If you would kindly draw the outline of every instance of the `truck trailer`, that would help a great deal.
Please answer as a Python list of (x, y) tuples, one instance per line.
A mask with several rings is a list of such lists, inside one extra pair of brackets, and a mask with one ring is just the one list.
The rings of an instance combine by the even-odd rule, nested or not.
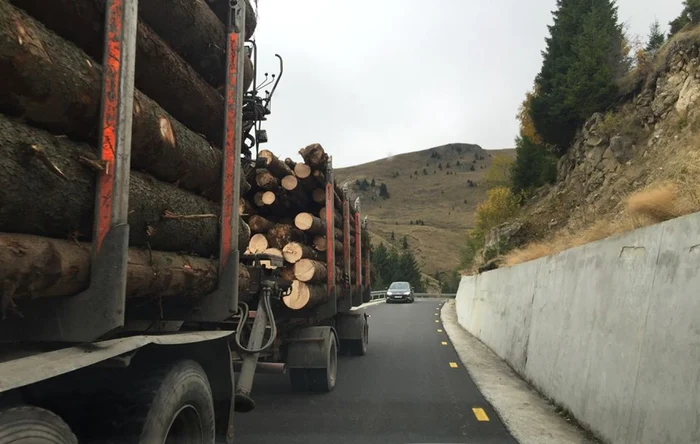
[(257, 83), (256, 13), (248, 0), (169, 1), (163, 0), (0, 0), (0, 345), (0, 443), (234, 443), (234, 412), (247, 412), (256, 407), (252, 393), (255, 372), (287, 372), (293, 390), (330, 392), (336, 383), (339, 352), (362, 357), (368, 346), (368, 316), (358, 307), (371, 299), (368, 226), (361, 216), (359, 200), (334, 180), (332, 157), (316, 142), (301, 149), (299, 162), (259, 149), (268, 140), (263, 125), (284, 69), (279, 55), (279, 72)]

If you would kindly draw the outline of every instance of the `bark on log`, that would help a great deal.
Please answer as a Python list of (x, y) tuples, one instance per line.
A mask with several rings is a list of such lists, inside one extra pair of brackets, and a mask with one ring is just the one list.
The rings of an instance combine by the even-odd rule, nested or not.
[(293, 161), (291, 158), (287, 157), (284, 162), (285, 162), (286, 165), (294, 172), (297, 162)]
[(283, 302), (289, 309), (298, 310), (306, 308), (311, 308), (327, 301), (328, 297), (328, 293), (326, 287), (322, 285), (309, 285), (303, 282), (293, 281), (291, 289), (290, 295), (283, 297)]
[[(154, 100), (173, 116), (195, 132), (205, 134), (213, 144), (220, 146), (223, 138), (224, 100), (222, 95), (202, 78), (194, 69), (145, 23), (139, 21), (137, 32), (135, 84), (144, 93)], [(95, 60), (102, 62), (104, 46), (104, 22), (105, 0), (52, 0), (48, 3), (44, 0), (12, 0), (13, 3), (28, 12), (57, 34), (74, 43)], [(252, 63), (245, 63), (244, 88), (248, 89), (252, 82), (253, 72)]]
[[(57, 134), (65, 134), (75, 139), (94, 143), (97, 136), (101, 95), (101, 67), (76, 47), (48, 31), (42, 25), (22, 11), (2, 1), (0, 5), (0, 78), (0, 111), (27, 119), (38, 126)], [(131, 164), (134, 169), (142, 170), (161, 180), (177, 184), (182, 188), (205, 194), (216, 200), (220, 193), (221, 153), (211, 147), (205, 139), (191, 131), (167, 113), (152, 100), (137, 90), (134, 100)]]
[(254, 204), (258, 207), (260, 208), (265, 206), (266, 205), (264, 201), (263, 202), (263, 197), (264, 193), (262, 192), (256, 192), (253, 197)]
[(301, 230), (313, 234), (321, 234), (325, 233), (326, 228), (326, 224), (318, 218), (309, 213), (299, 213), (295, 218), (295, 226)]
[[(320, 235), (314, 237), (313, 241), (313, 245), (317, 250), (325, 253), (327, 250), (327, 240), (326, 236)], [(336, 240), (335, 245), (336, 254), (342, 254), (343, 250), (343, 246), (342, 242)]]
[(293, 265), (285, 265), (280, 271), (280, 278), (289, 281), (293, 281), (294, 279), (294, 269)]
[[(0, 288), (13, 290), (5, 296), (17, 299), (25, 298), (47, 298), (73, 295), (86, 289), (90, 284), (91, 244), (29, 235), (0, 233)], [(219, 264), (216, 260), (165, 252), (131, 248), (128, 255), (126, 297), (131, 298), (160, 298), (179, 297), (198, 298), (216, 290)], [(239, 276), (239, 291), (247, 292), (250, 277), (247, 269), (241, 265)]]
[[(225, 80), (226, 59), (225, 55), (226, 41), (226, 30), (224, 24), (206, 3), (201, 1), (183, 0), (147, 0), (139, 2), (139, 15), (147, 23), (208, 82), (216, 87), (223, 85)], [(246, 30), (250, 32), (249, 38), (256, 27), (254, 20)]]
[(308, 208), (310, 204), (310, 200), (307, 193), (295, 175), (287, 175), (282, 179), (281, 184), (282, 188), (287, 191), (286, 196), (298, 209), (303, 210)]
[(293, 265), (303, 259), (311, 259), (317, 261), (325, 261), (325, 257), (320, 254), (309, 246), (299, 242), (291, 242), (284, 246), (283, 251), (284, 259)]
[(248, 251), (252, 254), (260, 254), (269, 248), (269, 243), (265, 235), (261, 233), (257, 233), (251, 237), (248, 248)]
[(325, 264), (320, 262), (309, 259), (302, 259), (294, 264), (294, 271), (296, 279), (302, 282), (310, 282), (314, 281), (318, 282), (327, 278), (327, 268)]
[(281, 179), (289, 175), (293, 175), (292, 170), (272, 152), (268, 150), (261, 150), (258, 154), (258, 159), (263, 159), (265, 164), (265, 168), (277, 178)]
[(245, 199), (240, 197), (239, 202), (239, 215), (245, 218), (248, 218), (256, 214), (256, 211), (250, 203)]
[[(31, 234), (59, 238), (76, 237), (86, 239), (91, 238), (94, 212), (95, 172), (80, 162), (80, 158), (92, 160), (94, 165), (98, 161), (89, 146), (53, 136), (44, 131), (24, 125), (0, 115), (0, 220), (0, 231)], [(219, 206), (209, 200), (184, 191), (173, 185), (158, 181), (147, 175), (132, 170), (130, 179), (129, 202), (130, 246), (149, 246), (154, 250), (191, 252), (204, 256), (217, 256), (219, 248)], [(246, 248), (250, 235), (250, 228), (241, 220), (239, 242), (242, 251)]]
[(309, 165), (317, 169), (323, 169), (327, 164), (328, 157), (325, 151), (321, 145), (316, 143), (317, 144), (312, 144), (300, 150), (299, 153), (302, 157), (307, 165)]
[(262, 189), (266, 191), (275, 191), (279, 190), (279, 181), (269, 170), (265, 169), (258, 169), (256, 172), (256, 184)]
[(324, 204), (326, 201), (326, 194), (324, 189), (320, 188), (317, 188), (312, 191), (312, 198), (316, 203), (320, 204)]
[(254, 215), (249, 218), (248, 223), (251, 229), (251, 233), (266, 233), (272, 229), (275, 225), (275, 223), (264, 218), (264, 217), (258, 215)]
[(304, 234), (290, 225), (281, 224), (277, 224), (268, 231), (266, 235), (270, 247), (282, 250), (289, 242), (302, 242), (304, 239)]

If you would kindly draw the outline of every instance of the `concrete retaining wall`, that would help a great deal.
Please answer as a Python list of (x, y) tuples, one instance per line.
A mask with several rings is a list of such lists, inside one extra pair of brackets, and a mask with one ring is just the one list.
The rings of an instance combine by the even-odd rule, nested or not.
[(700, 213), (566, 251), (539, 260), (462, 279), (456, 300), (459, 323), (486, 344), (543, 393), (565, 407), (583, 424), (611, 443), (700, 443)]

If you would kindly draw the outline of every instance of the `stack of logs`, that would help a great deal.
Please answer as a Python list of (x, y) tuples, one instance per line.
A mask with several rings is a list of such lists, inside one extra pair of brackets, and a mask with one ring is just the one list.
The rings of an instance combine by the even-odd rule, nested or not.
[[(313, 144), (299, 151), (303, 161), (298, 163), (289, 158), (282, 161), (267, 149), (259, 152), (257, 167), (247, 170), (247, 176), (252, 186), (240, 202), (240, 213), (250, 227), (252, 234), (247, 253), (279, 256), (284, 259), (284, 265), (280, 272), (281, 277), (293, 282), (291, 294), (282, 299), (285, 305), (294, 310), (313, 307), (326, 301), (328, 295), (327, 240), (326, 184), (327, 180), (325, 176), (328, 157), (321, 145)], [(336, 284), (341, 285), (346, 277), (343, 272), (343, 227), (342, 206), (340, 202), (341, 191), (334, 187), (333, 208), (335, 230)], [(351, 258), (355, 257), (355, 236), (354, 211), (350, 209), (352, 221), (350, 231)], [(350, 260), (352, 265), (354, 271), (354, 261)]]
[[(89, 283), (96, 176), (109, 173), (109, 166), (97, 158), (104, 38), (105, 0), (0, 0), (0, 221), (0, 306), (3, 315), (22, 315), (17, 306), (24, 298), (63, 297), (85, 289)], [(220, 148), (223, 137), (226, 30), (224, 23), (227, 0), (192, 1), (150, 0), (139, 2), (128, 221), (130, 226), (127, 297), (152, 298), (155, 302), (167, 297), (185, 296), (195, 300), (217, 287), (222, 154)], [(248, 225), (242, 221), (238, 241), (245, 250), (251, 237)], [(247, 38), (255, 31), (255, 16), (248, 2)], [(253, 75), (252, 64), (248, 58), (245, 71), (245, 88), (249, 88)], [(248, 272), (241, 268), (240, 293), (246, 295)], [(251, 186), (242, 182), (244, 193)], [(273, 202), (271, 208), (286, 204)]]

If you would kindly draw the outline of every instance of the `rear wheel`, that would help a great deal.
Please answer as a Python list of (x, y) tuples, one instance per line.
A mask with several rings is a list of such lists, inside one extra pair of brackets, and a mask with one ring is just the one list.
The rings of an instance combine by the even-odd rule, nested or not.
[(289, 368), (290, 383), (294, 391), (329, 392), (333, 390), (336, 384), (337, 372), (337, 357), (338, 353), (336, 340), (333, 334), (329, 334), (325, 340), (325, 344), (322, 348), (325, 352), (325, 367), (321, 368)]
[(368, 327), (368, 323), (366, 317), (362, 318), (364, 319), (361, 331), (361, 339), (347, 340), (348, 344), (347, 347), (350, 355), (355, 356), (363, 356), (367, 353), (368, 347), (369, 336)]
[(78, 440), (69, 427), (60, 417), (47, 410), (31, 406), (22, 406), (0, 411), (0, 444), (78, 444)]
[(190, 360), (183, 360), (162, 368), (143, 372), (132, 379), (125, 380), (126, 385), (122, 392), (108, 407), (114, 413), (105, 419), (106, 423), (99, 435), (111, 438), (113, 442), (180, 444), (213, 444), (215, 440), (215, 416), (212, 391), (205, 372), (197, 362)]

